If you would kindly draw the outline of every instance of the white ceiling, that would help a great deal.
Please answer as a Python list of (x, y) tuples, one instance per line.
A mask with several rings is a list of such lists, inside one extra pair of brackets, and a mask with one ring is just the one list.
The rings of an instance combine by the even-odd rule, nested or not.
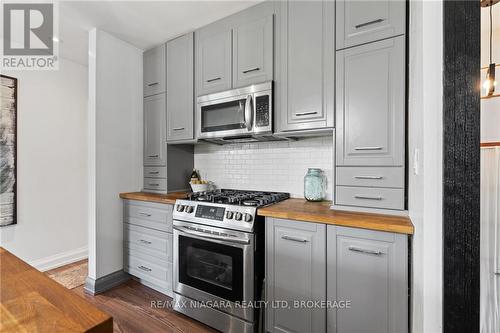
[(141, 49), (147, 49), (180, 35), (191, 31), (260, 2), (262, 0), (246, 1), (175, 1), (165, 0), (163, 1), (61, 1), (59, 7), (59, 37), (61, 41), (59, 51), (61, 56), (83, 64), (87, 64), (88, 37), (87, 31), (95, 27), (107, 32)]

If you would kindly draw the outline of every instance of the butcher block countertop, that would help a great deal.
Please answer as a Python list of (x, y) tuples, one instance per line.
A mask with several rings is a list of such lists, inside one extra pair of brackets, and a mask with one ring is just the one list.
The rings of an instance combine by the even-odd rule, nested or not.
[(165, 194), (158, 194), (142, 192), (131, 192), (127, 193), (120, 193), (120, 198), (124, 199), (151, 202), (167, 204), (175, 204), (175, 199), (185, 199), (188, 192), (173, 192)]
[(309, 202), (303, 199), (287, 199), (287, 200), (262, 208), (258, 209), (258, 214), (262, 216), (287, 219), (343, 226), (406, 234), (413, 234), (414, 228), (412, 223), (409, 217), (366, 213), (348, 212), (329, 209), (332, 203), (328, 201), (318, 202)]
[(0, 332), (78, 332), (113, 333), (113, 322), (112, 317), (93, 306), (83, 298), (53, 280), (21, 260), (6, 250), (0, 247)]

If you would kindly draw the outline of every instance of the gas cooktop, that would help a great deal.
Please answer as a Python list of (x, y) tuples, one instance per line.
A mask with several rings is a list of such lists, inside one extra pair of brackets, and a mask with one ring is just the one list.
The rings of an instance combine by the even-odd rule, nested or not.
[(188, 195), (188, 200), (193, 201), (207, 202), (214, 203), (234, 205), (256, 207), (260, 207), (275, 203), (289, 198), (289, 193), (273, 192), (252, 191), (225, 189), (204, 192), (192, 193)]

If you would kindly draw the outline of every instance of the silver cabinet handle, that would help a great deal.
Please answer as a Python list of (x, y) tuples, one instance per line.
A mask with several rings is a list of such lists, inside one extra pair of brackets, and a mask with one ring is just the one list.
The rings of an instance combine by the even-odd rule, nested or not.
[(177, 127), (179, 128), (174, 128), (171, 130), (176, 131), (180, 131), (186, 129), (183, 127)]
[(151, 186), (155, 186), (156, 187), (161, 185), (157, 183), (150, 183), (147, 185)]
[(145, 240), (141, 239), (138, 241), (144, 244), (149, 244), (147, 245), (152, 244), (152, 242)]
[(139, 215), (150, 217), (151, 215), (151, 214), (140, 212), (139, 211)]
[(354, 28), (358, 29), (362, 27), (363, 27), (374, 24), (379, 23), (384, 21), (384, 19), (378, 19), (364, 23), (362, 23), (354, 26), (356, 27)]
[(253, 112), (252, 99), (252, 95), (248, 95), (246, 99), (244, 113), (244, 119), (245, 125), (248, 131), (250, 131), (252, 128), (252, 116)]
[(354, 149), (358, 151), (369, 150), (381, 150), (384, 148), (382, 147), (355, 147)]
[(214, 78), (206, 80), (207, 83), (213, 82), (221, 79), (221, 77), (217, 77), (215, 78)]
[(294, 237), (293, 236), (283, 235), (281, 238), (285, 240), (287, 240), (291, 241), (305, 243), (309, 241), (306, 239)]
[(142, 266), (138, 266), (138, 268), (142, 270), (147, 272), (151, 272), (153, 270), (149, 268), (141, 265)]
[(255, 67), (255, 68), (248, 69), (241, 72), (244, 74), (251, 72), (260, 70), (260, 69), (259, 67)]
[(157, 155), (149, 155), (148, 158), (158, 158), (159, 157), (158, 153)]
[(368, 179), (379, 180), (384, 178), (381, 176), (355, 176), (352, 178), (357, 179)]
[(152, 175), (159, 174), (159, 171), (150, 171), (149, 174)]
[(375, 196), (369, 196), (355, 195), (354, 198), (359, 199), (376, 200), (381, 200), (384, 198), (380, 196), (373, 197)]
[(157, 82), (152, 83), (148, 84), (149, 87), (154, 86), (160, 84)]
[(494, 275), (500, 275), (500, 271), (496, 272), (494, 272)]
[(307, 112), (295, 113), (295, 116), (299, 117), (302, 116), (313, 115), (319, 113), (316, 111), (309, 111), (311, 112)]
[(379, 255), (385, 254), (383, 252), (379, 251), (365, 249), (352, 246), (350, 246), (347, 248), (351, 251), (356, 252), (368, 254)]

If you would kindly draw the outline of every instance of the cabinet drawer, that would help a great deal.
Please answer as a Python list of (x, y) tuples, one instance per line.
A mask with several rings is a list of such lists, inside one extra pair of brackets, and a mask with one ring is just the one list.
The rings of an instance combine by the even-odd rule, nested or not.
[(133, 250), (125, 250), (124, 262), (125, 270), (130, 274), (166, 289), (172, 288), (172, 264), (165, 261), (157, 260), (154, 258)]
[(340, 186), (336, 186), (336, 204), (340, 205), (357, 206), (375, 208), (403, 210), (404, 208), (404, 189), (380, 188), (354, 187)]
[(124, 205), (124, 222), (126, 223), (168, 232), (172, 232), (172, 205), (151, 203), (147, 203), (138, 201), (127, 201)]
[(400, 167), (336, 167), (336, 184), (346, 186), (356, 186), (377, 187), (404, 188), (404, 168)]
[(166, 167), (144, 167), (144, 177), (148, 178), (146, 179), (153, 178), (166, 178)]
[(124, 238), (125, 246), (132, 250), (136, 250), (159, 258), (172, 263), (172, 234), (138, 226), (128, 224), (124, 224)]
[(166, 179), (154, 178), (144, 177), (144, 183), (143, 185), (144, 189), (151, 190), (162, 191), (166, 191), (167, 186), (166, 185)]

